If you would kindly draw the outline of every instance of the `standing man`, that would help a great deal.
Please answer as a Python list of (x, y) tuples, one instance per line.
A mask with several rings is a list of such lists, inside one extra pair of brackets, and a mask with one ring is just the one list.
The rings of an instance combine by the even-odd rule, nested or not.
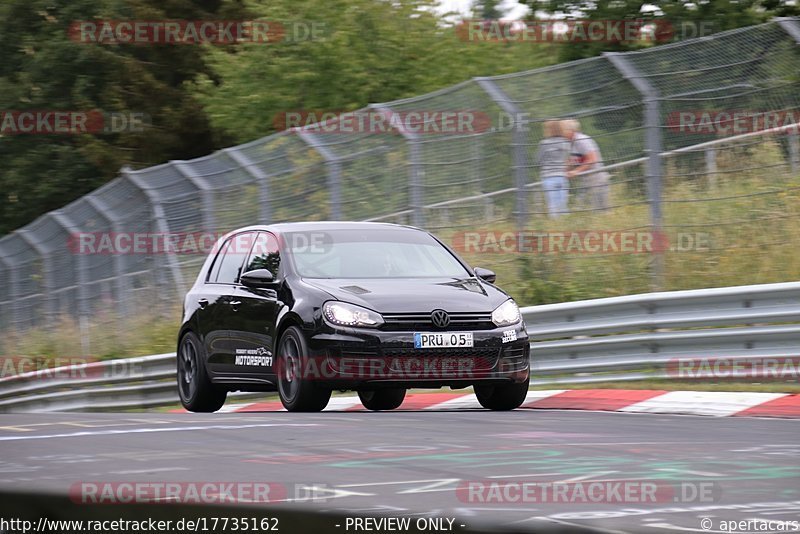
[(571, 144), (570, 152), (574, 166), (567, 171), (567, 176), (570, 180), (579, 179), (582, 183), (579, 189), (579, 197), (581, 204), (586, 205), (588, 196), (588, 205), (594, 210), (608, 210), (610, 203), (610, 173), (601, 170), (581, 176), (577, 176), (583, 172), (603, 168), (603, 160), (597, 143), (590, 137), (582, 132), (578, 120), (568, 119), (562, 122), (566, 138), (570, 140)]
[(554, 120), (548, 120), (543, 123), (543, 139), (539, 144), (536, 161), (539, 168), (540, 176), (547, 202), (549, 217), (556, 218), (563, 214), (568, 213), (568, 196), (567, 163), (570, 153), (570, 143), (562, 131), (562, 121)]

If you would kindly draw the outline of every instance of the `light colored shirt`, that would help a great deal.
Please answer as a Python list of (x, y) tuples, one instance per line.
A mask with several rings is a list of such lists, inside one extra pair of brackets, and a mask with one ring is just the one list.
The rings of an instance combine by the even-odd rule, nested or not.
[(537, 157), (537, 163), (540, 168), (540, 178), (562, 177), (566, 177), (566, 170), (567, 160), (570, 153), (570, 141), (563, 137), (550, 137), (542, 140), (539, 145)]
[[(597, 144), (592, 138), (585, 134), (579, 132), (575, 134), (570, 150), (571, 155), (575, 160), (576, 164), (583, 165), (590, 153), (595, 152), (598, 160), (592, 165), (591, 169), (599, 169), (604, 165), (601, 153)], [(604, 171), (591, 176), (606, 179), (611, 175)]]

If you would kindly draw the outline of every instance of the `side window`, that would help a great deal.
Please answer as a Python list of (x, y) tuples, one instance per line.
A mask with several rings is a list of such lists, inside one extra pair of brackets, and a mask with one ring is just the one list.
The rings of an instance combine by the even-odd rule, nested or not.
[(237, 235), (232, 237), (223, 249), (224, 253), (220, 263), (219, 269), (214, 280), (209, 280), (217, 283), (230, 284), (234, 284), (238, 282), (244, 260), (249, 252), (256, 234), (252, 232)]
[(220, 268), (222, 261), (226, 251), (230, 245), (232, 239), (229, 239), (222, 243), (220, 246), (211, 268), (208, 274), (206, 281), (210, 283), (214, 283), (216, 281)]
[(276, 238), (273, 234), (265, 232), (260, 232), (255, 240), (253, 248), (248, 258), (244, 272), (260, 269), (266, 269), (270, 271), (277, 280), (280, 264), (280, 257), (278, 243)]

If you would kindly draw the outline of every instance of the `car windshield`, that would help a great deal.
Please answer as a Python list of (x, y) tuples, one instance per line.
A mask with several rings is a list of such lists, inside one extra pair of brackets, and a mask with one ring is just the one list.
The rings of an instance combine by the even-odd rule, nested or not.
[(284, 241), (294, 260), (295, 267), (299, 275), (306, 278), (340, 278), (344, 279), (367, 278), (413, 278), (436, 277), (463, 278), (471, 275), (466, 269), (452, 254), (430, 235), (420, 231), (398, 230), (358, 230), (313, 231), (284, 234)]

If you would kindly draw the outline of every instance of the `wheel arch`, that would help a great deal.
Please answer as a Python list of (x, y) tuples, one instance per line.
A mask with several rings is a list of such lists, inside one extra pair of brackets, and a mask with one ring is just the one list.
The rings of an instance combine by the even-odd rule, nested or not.
[(273, 354), (277, 354), (281, 338), (286, 330), (292, 326), (295, 326), (302, 330), (304, 323), (301, 317), (295, 312), (290, 311), (283, 316), (279, 322), (274, 340)]

